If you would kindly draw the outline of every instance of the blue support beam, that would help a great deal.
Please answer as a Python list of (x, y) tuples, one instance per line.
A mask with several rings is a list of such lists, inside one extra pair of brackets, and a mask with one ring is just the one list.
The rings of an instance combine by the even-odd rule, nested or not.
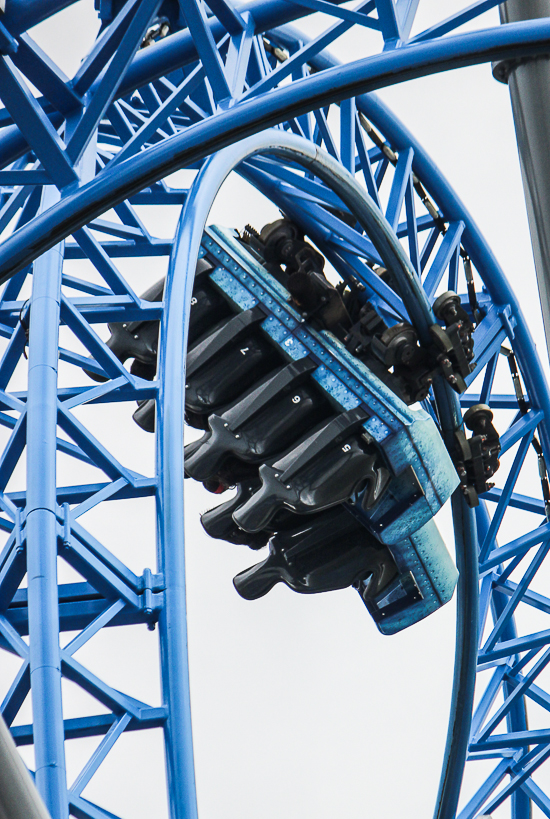
[[(456, 672), (448, 742), (437, 819), (454, 819), (469, 737), (479, 622), (486, 630), (479, 667), (496, 667), (474, 720), (470, 758), (497, 757), (496, 768), (460, 816), (466, 818), (510, 800), (514, 819), (525, 819), (531, 801), (548, 814), (548, 801), (531, 776), (547, 758), (547, 734), (526, 731), (525, 696), (548, 709), (550, 698), (534, 681), (546, 662), (547, 630), (517, 634), (512, 617), (521, 603), (548, 614), (550, 602), (529, 588), (548, 548), (547, 523), (526, 525), (526, 533), (501, 547), (496, 541), (510, 508), (544, 517), (544, 500), (514, 491), (532, 440), (540, 441), (549, 463), (549, 393), (517, 302), (472, 219), (419, 145), (369, 91), (378, 87), (490, 59), (517, 59), (548, 51), (549, 21), (446, 36), (497, 4), (477, 1), (406, 42), (419, 6), (418, 0), (369, 0), (353, 10), (321, 0), (254, 2), (237, 10), (226, 0), (213, 0), (210, 17), (201, 2), (182, 0), (176, 30), (150, 48), (137, 50), (160, 4), (154, 0), (125, 2), (71, 82), (25, 33), (25, 20), (35, 22), (69, 4), (60, 0), (13, 0), (2, 20), (5, 47), (13, 56), (0, 61), (5, 113), (1, 113), (0, 230), (17, 218), (17, 228), (0, 248), (0, 267), (9, 283), (0, 302), (0, 337), (6, 341), (0, 367), (0, 423), (10, 435), (1, 456), (3, 490), (27, 447), (34, 464), (27, 491), (0, 495), (0, 529), (8, 538), (0, 559), (0, 598), (7, 608), (0, 622), (0, 645), (23, 660), (3, 703), (8, 721), (14, 719), (27, 693), (42, 701), (53, 690), (51, 714), (41, 705), (33, 725), (13, 728), (20, 744), (36, 743), (39, 781), (55, 819), (72, 815), (104, 819), (113, 815), (82, 798), (81, 793), (123, 732), (160, 726), (165, 731), (173, 819), (195, 816), (186, 642), (181, 492), (183, 484), (181, 449), (183, 375), (186, 323), (196, 253), (208, 202), (217, 186), (204, 170), (201, 191), (171, 191), (157, 180), (184, 166), (200, 167), (204, 158), (272, 125), (311, 137), (354, 175), (362, 174), (375, 209), (383, 179), (391, 186), (386, 218), (362, 231), (346, 222), (353, 207), (312, 176), (274, 158), (250, 160), (239, 171), (301, 223), (335, 269), (362, 282), (367, 296), (390, 322), (411, 318), (426, 345), (433, 318), (430, 303), (439, 286), (459, 291), (466, 309), (475, 314), (466, 294), (461, 260), (471, 259), (487, 290), (477, 294), (482, 314), (474, 333), (476, 370), (466, 379), (468, 386), (479, 376), (479, 387), (461, 397), (462, 409), (480, 402), (518, 412), (515, 421), (502, 437), (502, 453), (520, 444), (507, 479), (484, 495), (493, 514), (492, 524), (477, 515), (483, 539), (481, 613), (477, 620), (477, 535), (472, 513), (458, 495), (453, 504), (461, 578)], [(103, 628), (136, 623), (152, 626), (159, 622), (164, 705), (158, 710), (114, 690), (76, 660), (74, 654)], [(158, 574), (135, 575), (83, 527), (81, 517), (104, 502), (153, 496), (159, 516)], [(77, 417), (78, 407), (155, 397), (160, 446), (156, 476), (139, 475), (123, 464)], [(146, 381), (127, 371), (92, 324), (161, 320), (162, 367), (157, 381)], [(113, 259), (170, 255), (169, 305), (142, 301)], [(384, 53), (338, 67), (321, 51), (356, 24), (383, 32)], [(185, 204), (186, 226), (181, 225), (177, 243), (151, 236), (131, 204)], [(112, 711), (103, 717), (62, 721), (57, 687), (63, 673)], [(63, 737), (104, 736), (68, 794), (61, 774)], [(378, 273), (382, 260), (375, 237), (381, 225), (410, 249), (406, 265), (397, 265), (398, 294)], [(57, 487), (51, 468), (57, 453), (104, 471), (105, 481)], [(512, 343), (525, 386), (525, 404), (512, 389), (493, 393), (501, 343)], [(326, 12), (335, 21), (313, 41), (269, 29), (309, 11)], [(459, 400), (434, 385), (439, 422), (448, 443), (461, 424)], [(59, 358), (74, 371), (85, 369), (108, 382), (55, 388), (52, 379)], [(71, 233), (76, 240), (65, 247), (64, 260), (88, 259), (103, 282), (62, 271), (57, 245)], [(56, 551), (87, 580), (72, 590), (56, 587)], [(30, 340), (29, 389), (12, 393), (9, 382)], [(19, 293), (33, 261), (35, 288), (51, 294), (27, 307)], [(33, 219), (44, 187), (62, 190), (61, 202)], [(58, 347), (53, 334), (60, 320), (86, 350)], [(330, 103), (339, 103), (341, 128), (337, 138), (331, 132)], [(59, 629), (80, 631), (60, 655)], [(28, 593), (19, 589), (26, 558), (31, 571)], [(17, 69), (45, 96), (35, 100)], [(492, 718), (490, 707), (502, 692), (505, 706)], [(371, 123), (383, 134), (370, 151)], [(433, 199), (427, 215), (417, 216), (417, 204)], [(246, 157), (240, 146), (231, 155), (231, 165)], [(31, 634), (30, 661), (21, 635)], [(37, 461), (47, 479), (39, 487)], [(422, 250), (417, 235), (429, 230)], [(38, 531), (48, 546), (37, 550)], [(58, 436), (57, 423), (73, 441)], [(493, 732), (506, 719), (505, 734)], [(49, 618), (40, 626), (38, 609)], [(102, 216), (114, 206), (116, 218)]]
[[(68, 803), (64, 746), (57, 586), (56, 458), (57, 402), (57, 357), (63, 249), (60, 245), (35, 261), (31, 302), (32, 324), (29, 340), (29, 397), (27, 401), (27, 457), (26, 540), (30, 650), (30, 671), (33, 711), (37, 786), (53, 819), (68, 819)], [(46, 197), (44, 207), (50, 203)]]

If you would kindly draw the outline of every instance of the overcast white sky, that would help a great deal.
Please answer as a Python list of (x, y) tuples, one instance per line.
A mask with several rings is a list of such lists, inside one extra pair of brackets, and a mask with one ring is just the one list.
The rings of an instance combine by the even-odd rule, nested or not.
[[(432, 817), (445, 738), (454, 651), (454, 602), (410, 630), (390, 638), (381, 636), (354, 591), (300, 597), (281, 585), (257, 602), (243, 602), (232, 588), (232, 576), (257, 560), (247, 549), (207, 539), (200, 526), (197, 513), (217, 500), (190, 482), (186, 482), (188, 593), (192, 697), (200, 819), (336, 819)], [(427, 148), (472, 211), (519, 294), (544, 357), (535, 281), (507, 88), (495, 82), (487, 65), (411, 82), (380, 94)], [(133, 734), (121, 739), (112, 753), (112, 767), (102, 770), (85, 793), (125, 819), (160, 819), (165, 815), (160, 774), (161, 744), (159, 736)], [(111, 629), (82, 655), (112, 683), (148, 700), (155, 699), (154, 635), (136, 626), (119, 637)], [(43, 28), (38, 39), (71, 75), (94, 37), (93, 0), (83, 0)], [(242, 228), (250, 220), (259, 228), (277, 213), (238, 179), (225, 185), (209, 221)], [(94, 524), (112, 546), (130, 554), (134, 545), (145, 565), (151, 565), (151, 508), (145, 503), (139, 512), (132, 511), (135, 529), (133, 538), (115, 514)], [(363, 32), (347, 39), (343, 53), (346, 59), (363, 56), (372, 49), (371, 34)], [(113, 439), (128, 430), (129, 411), (120, 406), (111, 422)], [(149, 459), (152, 445), (132, 428), (132, 438)], [(446, 510), (439, 521), (450, 550), (453, 544)], [(421, 1), (428, 22), (441, 3)], [(486, 25), (498, 24), (497, 11), (485, 15)], [(144, 785), (151, 770), (156, 774), (157, 786)], [(163, 272), (162, 262), (155, 262), (154, 280)], [(465, 4), (448, 1), (448, 13)], [(151, 274), (141, 267), (135, 276)], [(159, 236), (166, 228), (159, 219)], [(73, 776), (79, 765), (70, 763)]]

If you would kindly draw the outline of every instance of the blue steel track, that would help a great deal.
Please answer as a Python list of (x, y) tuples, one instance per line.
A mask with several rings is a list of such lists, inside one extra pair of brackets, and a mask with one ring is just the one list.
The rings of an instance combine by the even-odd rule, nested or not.
[[(64, 237), (106, 211), (115, 204), (180, 168), (193, 165), (208, 155), (252, 134), (278, 124), (283, 117), (298, 117), (308, 111), (360, 94), (434, 73), (494, 60), (516, 59), (522, 56), (545, 53), (550, 35), (550, 22), (516, 23), (499, 29), (448, 38), (443, 42), (419, 44), (409, 51), (401, 49), (342, 66), (334, 66), (321, 74), (298, 80), (290, 86), (272, 90), (259, 106), (254, 98), (195, 125), (149, 150), (121, 163), (112, 177), (108, 171), (81, 188), (67, 194), (60, 202), (4, 243), (0, 251), (0, 276), (5, 280)], [(11, 139), (6, 155), (9, 162), (15, 155)], [(155, 65), (152, 72), (154, 77), (160, 67)], [(0, 158), (4, 154), (0, 140)], [(140, 74), (137, 82), (144, 81)]]
[[(516, 457), (474, 515), (457, 496), (452, 502), (460, 580), (458, 603), (456, 671), (447, 747), (436, 811), (437, 819), (470, 819), (506, 804), (513, 819), (528, 819), (533, 805), (550, 817), (550, 799), (535, 777), (550, 753), (550, 728), (528, 727), (526, 705), (530, 700), (550, 712), (550, 695), (534, 682), (548, 661), (549, 630), (518, 634), (513, 615), (520, 604), (550, 614), (550, 600), (529, 587), (550, 546), (543, 499), (514, 491), (535, 430), (549, 462), (550, 393), (518, 302), (495, 258), (463, 204), (413, 136), (371, 92), (392, 84), (491, 60), (514, 60), (549, 52), (550, 20), (451, 35), (450, 31), (498, 4), (482, 1), (408, 39), (419, 2), (380, 0), (364, 4), (363, 13), (316, 0), (300, 6), (278, 0), (234, 8), (224, 0), (209, 5), (214, 15), (207, 19), (193, 0), (183, 0), (171, 34), (147, 49), (137, 50), (160, 4), (152, 0), (127, 2), (112, 22), (105, 10), (103, 38), (71, 82), (22, 33), (70, 3), (9, 1), (0, 21), (0, 201), (0, 275), (6, 284), (0, 300), (0, 335), (5, 340), (0, 363), (0, 422), (8, 433), (0, 462), (0, 529), (7, 534), (0, 560), (1, 646), (21, 658), (21, 666), (1, 707), (10, 725), (31, 689), (35, 724), (12, 728), (18, 744), (35, 744), (37, 784), (54, 819), (73, 816), (106, 819), (113, 816), (81, 794), (123, 731), (164, 728), (171, 819), (196, 817), (186, 643), (181, 431), (187, 315), (195, 257), (208, 210), (221, 178), (209, 183), (213, 161), (225, 176), (234, 167), (307, 229), (334, 267), (366, 271), (357, 260), (377, 261), (367, 240), (328, 211), (334, 191), (320, 172), (313, 181), (297, 174), (292, 161), (268, 150), (275, 137), (264, 130), (281, 124), (280, 142), (292, 143), (288, 130), (328, 151), (350, 177), (363, 174), (365, 199), (380, 207), (383, 224), (408, 242), (412, 267), (423, 276), (425, 292), (406, 304), (411, 319), (441, 283), (465, 293), (465, 259), (471, 260), (485, 317), (476, 329), (475, 393), (471, 388), (460, 398), (464, 409), (480, 400), (499, 410), (516, 410), (501, 440)], [(72, 656), (103, 627), (158, 622), (164, 702), (157, 708), (115, 691)], [(137, 474), (116, 459), (73, 412), (79, 406), (157, 397), (157, 466), (154, 475)], [(154, 496), (159, 530), (157, 567), (138, 576), (87, 531), (77, 518), (103, 502)], [(95, 333), (93, 324), (161, 319), (160, 371), (154, 383), (130, 375)], [(165, 304), (142, 301), (116, 265), (117, 256), (171, 255)], [(384, 51), (347, 65), (339, 65), (322, 50), (353, 24), (379, 30)], [(135, 213), (136, 205), (185, 204), (175, 242), (156, 240)], [(111, 712), (104, 716), (62, 720), (61, 676), (76, 682)], [(104, 736), (74, 784), (67, 786), (63, 737)], [(104, 476), (95, 484), (58, 485), (55, 452), (95, 467)], [(303, 14), (321, 10), (336, 17), (336, 28), (312, 44), (285, 25)], [(492, 774), (456, 811), (466, 759), (496, 759)], [(502, 344), (513, 349), (521, 375), (525, 405), (511, 383), (505, 393), (493, 391), (495, 372), (506, 367)], [(213, 153), (191, 190), (175, 190), (158, 181), (179, 168), (197, 166)], [(501, 546), (495, 541), (508, 507), (525, 515), (524, 534)], [(457, 399), (435, 394), (444, 437), (462, 423)], [(58, 588), (55, 565), (59, 553), (87, 582)], [(65, 273), (71, 260), (89, 258), (103, 283)], [(14, 492), (7, 484), (26, 447), (27, 489)], [(492, 675), (472, 717), (476, 666)], [(414, 185), (420, 182), (433, 207), (414, 216)], [(69, 328), (87, 352), (59, 346), (59, 325)], [(28, 346), (28, 374), (24, 389), (10, 381)], [(57, 386), (58, 360), (73, 367), (71, 386)], [(83, 381), (82, 366), (109, 377), (100, 387)], [(343, 187), (336, 193), (355, 216), (362, 206)], [(361, 116), (382, 138), (367, 147)], [(331, 137), (329, 106), (340, 119), (339, 138)], [(33, 289), (30, 304), (20, 292), (32, 268)], [(81, 631), (62, 651), (59, 631)], [(377, 196), (384, 177), (392, 180), (388, 202)], [(38, 101), (30, 94), (24, 76), (44, 95)], [(329, 229), (314, 234), (321, 213)], [(113, 207), (120, 221), (103, 217)], [(28, 591), (18, 587), (27, 571)], [(287, 74), (293, 82), (277, 87)]]

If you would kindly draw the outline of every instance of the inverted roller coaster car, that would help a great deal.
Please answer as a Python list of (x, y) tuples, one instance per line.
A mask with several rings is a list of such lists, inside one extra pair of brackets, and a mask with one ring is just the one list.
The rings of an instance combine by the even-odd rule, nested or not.
[[(459, 484), (459, 478), (431, 414), (410, 404), (427, 394), (431, 380), (429, 358), (417, 343), (414, 327), (397, 322), (389, 331), (354, 281), (335, 288), (323, 274), (324, 259), (286, 218), (257, 233), (250, 228), (242, 235), (215, 225), (204, 234), (192, 301), (186, 374), (186, 422), (203, 431), (202, 437), (185, 448), (186, 474), (217, 494), (236, 486), (235, 497), (201, 516), (204, 528), (213, 537), (259, 549), (269, 543), (269, 557), (234, 578), (237, 591), (246, 599), (261, 597), (280, 581), (301, 594), (355, 587), (381, 632), (390, 635), (422, 619), (451, 599), (458, 574), (432, 519)], [(122, 361), (133, 357), (132, 371), (150, 378), (157, 343), (152, 321), (136, 329), (112, 325), (110, 347)], [(146, 401), (135, 412), (134, 420), (146, 430), (154, 430), (155, 401)], [(162, 297), (162, 284), (145, 297)], [(391, 335), (391, 356), (388, 364), (385, 342)], [(406, 375), (400, 375), (404, 361), (410, 361)]]

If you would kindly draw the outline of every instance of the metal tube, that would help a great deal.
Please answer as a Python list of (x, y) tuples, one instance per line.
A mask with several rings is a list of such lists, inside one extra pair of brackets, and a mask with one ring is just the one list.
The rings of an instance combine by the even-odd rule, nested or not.
[[(508, 82), (513, 113), (536, 271), (547, 346), (550, 356), (550, 103), (548, 99), (550, 88), (550, 56), (542, 55), (497, 65), (495, 76)], [(510, 23), (550, 18), (550, 0), (509, 0), (500, 7), (501, 22)]]
[[(30, 310), (29, 362), (27, 416), (27, 504), (26, 528), (30, 662), (37, 786), (53, 819), (66, 819), (68, 812), (61, 685), (57, 573), (56, 465), (57, 392), (58, 335), (63, 245), (58, 245), (35, 262)], [(43, 207), (47, 207), (58, 193), (49, 187), (44, 194)]]
[(10, 732), (1, 716), (0, 719), (0, 819), (51, 819), (41, 798), (20, 756)]
[[(184, 489), (183, 426), (187, 332), (195, 268), (204, 229), (210, 209), (219, 189), (230, 172), (245, 159), (259, 153), (275, 154), (311, 170), (333, 190), (351, 210), (368, 233), (385, 263), (392, 268), (408, 310), (415, 315), (421, 330), (434, 321), (432, 310), (399, 241), (373, 201), (351, 174), (319, 147), (299, 137), (274, 129), (246, 139), (216, 154), (203, 166), (190, 191), (181, 215), (166, 283), (166, 309), (160, 337), (160, 392), (157, 421), (157, 470), (159, 486), (159, 566), (165, 577), (165, 604), (159, 619), (163, 689), (163, 699), (169, 714), (165, 728), (167, 770), (171, 800), (171, 819), (194, 819), (197, 815), (193, 759), (185, 597), (184, 523), (181, 506)], [(449, 427), (454, 429), (460, 418), (457, 396), (448, 389), (443, 389), (443, 408)], [(463, 721), (467, 732), (468, 720), (464, 712)], [(462, 538), (460, 526), (456, 537)]]

